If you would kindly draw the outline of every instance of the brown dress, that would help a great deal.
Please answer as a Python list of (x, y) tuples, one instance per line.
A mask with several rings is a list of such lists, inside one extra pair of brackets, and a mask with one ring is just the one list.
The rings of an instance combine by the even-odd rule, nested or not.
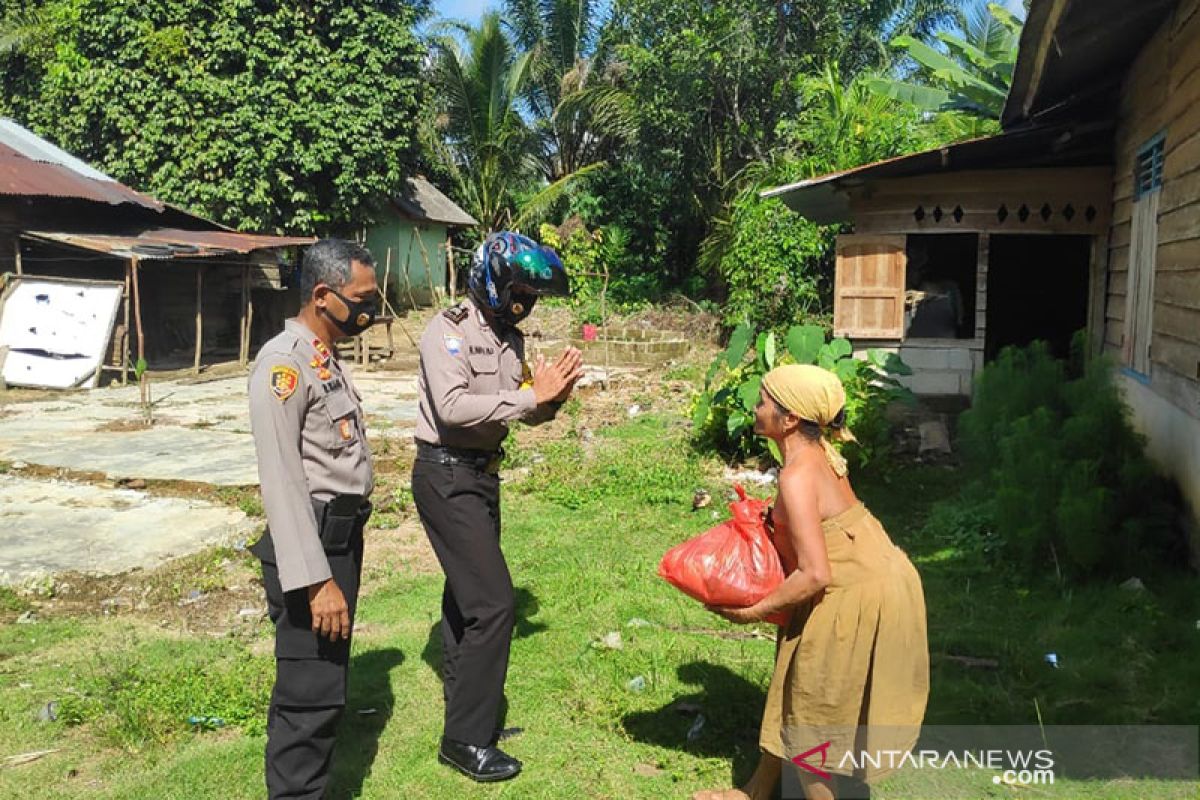
[[(829, 743), (804, 758), (804, 762), (831, 774), (851, 775), (869, 783), (897, 769), (903, 753), (916, 744), (930, 689), (925, 605), (920, 578), (905, 553), (893, 544), (883, 527), (860, 502), (822, 523), (832, 580), (821, 595), (795, 608), (789, 625), (780, 631), (776, 663), (768, 694), (760, 734), (760, 748), (786, 761)], [(786, 533), (776, 519), (776, 541), (785, 540)], [(796, 567), (783, 552), (785, 571)]]

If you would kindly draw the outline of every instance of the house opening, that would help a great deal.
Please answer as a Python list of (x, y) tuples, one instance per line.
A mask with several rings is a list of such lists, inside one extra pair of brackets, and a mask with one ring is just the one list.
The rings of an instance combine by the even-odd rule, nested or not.
[(1026, 346), (1036, 340), (1046, 341), (1055, 357), (1069, 357), (1072, 336), (1087, 325), (1091, 237), (1083, 235), (995, 235), (990, 236), (990, 249), (987, 290), (985, 359), (990, 361), (1006, 346)]
[(907, 265), (905, 284), (905, 339), (972, 339), (975, 335), (976, 278), (978, 259), (978, 234), (909, 234), (906, 245)]

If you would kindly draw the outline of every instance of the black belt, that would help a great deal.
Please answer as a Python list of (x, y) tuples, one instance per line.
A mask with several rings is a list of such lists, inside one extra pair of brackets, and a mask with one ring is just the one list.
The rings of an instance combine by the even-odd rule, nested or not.
[(491, 474), (497, 474), (504, 455), (503, 448), (491, 450), (456, 448), (430, 444), (417, 440), (417, 460), (446, 465), (464, 465)]

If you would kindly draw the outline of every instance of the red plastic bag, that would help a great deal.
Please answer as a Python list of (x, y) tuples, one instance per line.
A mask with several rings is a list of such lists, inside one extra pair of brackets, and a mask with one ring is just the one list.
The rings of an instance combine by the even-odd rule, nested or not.
[[(740, 499), (730, 504), (731, 519), (686, 542), (671, 548), (662, 558), (658, 570), (660, 576), (691, 597), (709, 605), (736, 607), (751, 606), (772, 592), (784, 579), (781, 562), (763, 518), (768, 506), (766, 501), (748, 497), (739, 484), (734, 487)], [(772, 615), (769, 621), (784, 625), (790, 614), (785, 612)]]

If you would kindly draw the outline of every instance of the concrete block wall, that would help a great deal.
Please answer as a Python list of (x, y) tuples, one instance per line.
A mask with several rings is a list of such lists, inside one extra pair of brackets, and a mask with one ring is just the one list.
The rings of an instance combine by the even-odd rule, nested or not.
[(916, 394), (926, 396), (971, 396), (974, 377), (983, 367), (982, 345), (972, 340), (962, 340), (961, 344), (951, 340), (910, 340), (899, 344), (870, 345), (863, 342), (856, 342), (856, 357), (865, 358), (868, 349), (880, 349), (897, 354), (913, 371), (913, 375), (898, 378), (900, 382)]

